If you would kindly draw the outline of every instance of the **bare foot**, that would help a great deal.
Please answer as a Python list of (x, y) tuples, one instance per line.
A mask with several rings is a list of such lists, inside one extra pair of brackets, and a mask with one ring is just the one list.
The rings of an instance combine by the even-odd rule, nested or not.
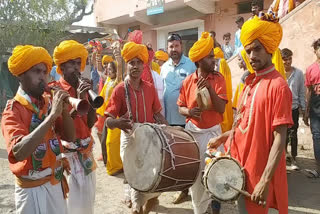
[(133, 207), (132, 206), (132, 204), (131, 200), (122, 200), (124, 201), (120, 201), (129, 208)]

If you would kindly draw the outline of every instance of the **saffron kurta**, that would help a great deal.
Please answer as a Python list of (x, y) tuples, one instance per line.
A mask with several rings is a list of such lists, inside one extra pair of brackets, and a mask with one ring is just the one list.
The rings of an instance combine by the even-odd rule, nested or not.
[[(244, 168), (246, 177), (246, 191), (252, 193), (256, 185), (260, 179), (266, 166), (271, 148), (273, 144), (274, 138), (273, 133), (276, 127), (280, 125), (292, 125), (293, 123), (291, 114), (292, 94), (286, 82), (273, 66), (266, 69), (250, 75), (246, 79), (244, 88), (238, 103), (238, 109), (240, 107), (241, 117), (236, 128), (233, 142), (231, 146), (231, 156), (238, 160)], [(268, 213), (268, 208), (274, 208), (278, 209), (280, 214), (288, 214), (288, 193), (286, 169), (285, 154), (284, 151), (270, 184), (266, 207), (259, 206), (246, 198), (246, 208), (250, 214), (255, 214)], [(227, 141), (226, 146), (230, 144), (230, 137)]]

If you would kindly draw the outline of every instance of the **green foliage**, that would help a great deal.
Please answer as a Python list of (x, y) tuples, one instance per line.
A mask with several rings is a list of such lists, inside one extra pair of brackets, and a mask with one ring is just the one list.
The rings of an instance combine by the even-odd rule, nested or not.
[(83, 16), (92, 13), (92, 7), (90, 12), (86, 14), (85, 9), (88, 3), (88, 0), (9, 0), (0, 0), (0, 55), (11, 50), (18, 44), (31, 44), (45, 47), (51, 52), (57, 44), (65, 35), (65, 29), (73, 23), (81, 20)]

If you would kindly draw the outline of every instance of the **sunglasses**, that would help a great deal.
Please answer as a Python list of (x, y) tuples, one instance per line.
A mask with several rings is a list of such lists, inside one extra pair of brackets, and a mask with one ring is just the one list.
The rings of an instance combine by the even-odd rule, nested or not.
[(172, 41), (176, 40), (177, 41), (181, 41), (182, 40), (180, 35), (178, 34), (171, 34), (170, 36), (169, 34), (167, 41)]

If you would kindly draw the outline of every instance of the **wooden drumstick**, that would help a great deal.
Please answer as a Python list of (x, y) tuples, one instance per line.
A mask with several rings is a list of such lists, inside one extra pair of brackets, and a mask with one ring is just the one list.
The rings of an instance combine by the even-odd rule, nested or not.
[(247, 197), (251, 198), (251, 194), (246, 191), (242, 190), (239, 189), (233, 186), (226, 182), (225, 183), (224, 185), (229, 187), (237, 191)]

